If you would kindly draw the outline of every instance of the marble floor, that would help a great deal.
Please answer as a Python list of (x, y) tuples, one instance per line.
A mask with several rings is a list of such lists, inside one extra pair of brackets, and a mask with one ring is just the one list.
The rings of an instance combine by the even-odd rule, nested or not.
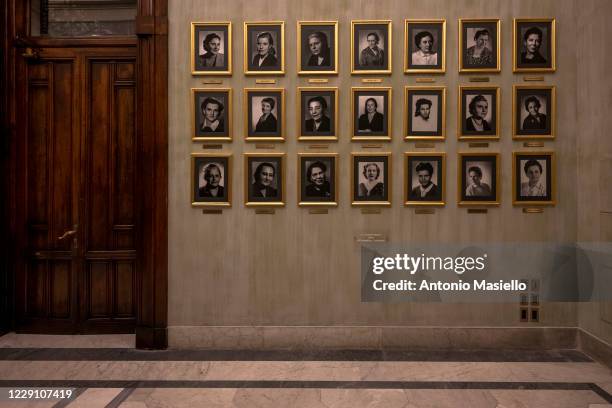
[[(8, 334), (0, 338), (0, 407), (275, 407), (408, 407), (499, 407), (612, 407), (612, 371), (577, 350), (389, 351), (217, 351), (195, 350), (143, 351), (132, 349), (133, 337), (119, 336), (97, 336), (87, 339), (82, 336), (44, 336)], [(32, 388), (70, 388), (74, 396), (68, 400), (9, 400), (8, 389)]]

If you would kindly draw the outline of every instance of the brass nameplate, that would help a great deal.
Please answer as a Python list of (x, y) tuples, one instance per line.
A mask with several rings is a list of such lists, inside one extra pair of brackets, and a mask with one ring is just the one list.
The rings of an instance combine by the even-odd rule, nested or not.
[(361, 214), (381, 214), (381, 209), (379, 208), (362, 208), (361, 210)]
[(312, 79), (308, 79), (308, 83), (314, 83), (318, 84), (323, 83), (328, 83), (329, 81), (329, 79), (325, 78), (310, 78)]
[(275, 149), (275, 146), (277, 145), (271, 144), (265, 144), (257, 143), (255, 146), (256, 149)]
[(469, 80), (469, 82), (490, 82), (490, 78), (488, 77), (470, 77)]
[(381, 148), (383, 147), (382, 144), (364, 144), (363, 143), (362, 148), (366, 149), (371, 148)]
[(222, 80), (218, 79), (206, 79), (208, 80), (203, 80), (202, 83), (206, 85), (215, 84), (222, 84), (223, 82)]
[(435, 144), (431, 143), (416, 143), (415, 146), (417, 148), (434, 148), (435, 146)]
[(544, 211), (544, 209), (542, 208), (523, 208), (523, 213), (543, 213)]
[(317, 208), (315, 209), (311, 209), (309, 210), (309, 214), (328, 214), (328, 209), (324, 208)]
[(484, 214), (488, 213), (488, 209), (478, 209), (472, 208), (467, 210), (468, 214)]
[(255, 214), (275, 214), (275, 210), (271, 208), (260, 208), (262, 209), (257, 209), (255, 210)]
[(383, 234), (377, 234), (373, 233), (369, 234), (368, 233), (364, 234), (360, 234), (354, 237), (357, 242), (385, 242), (387, 241), (387, 237)]
[(436, 82), (435, 78), (430, 78), (425, 77), (421, 78), (416, 78), (416, 82), (419, 83), (432, 83)]
[(222, 214), (222, 209), (203, 209), (202, 212), (204, 214)]
[(327, 144), (311, 144), (307, 147), (310, 149), (328, 149), (329, 147), (329, 145)]
[(205, 144), (201, 147), (203, 147), (203, 149), (222, 149), (223, 146), (220, 144)]
[(276, 84), (276, 79), (257, 79), (256, 82), (256, 84)]
[(383, 81), (383, 79), (381, 78), (362, 78), (361, 81), (363, 83), (382, 83)]
[(434, 214), (435, 212), (435, 210), (434, 209), (426, 208), (419, 208), (415, 209), (415, 214)]
[(523, 80), (528, 82), (531, 81), (535, 82), (539, 81), (543, 81), (545, 80), (544, 76), (525, 76), (524, 75)]
[(530, 148), (537, 147), (544, 147), (544, 143), (542, 142), (524, 142), (523, 146), (526, 147)]
[(469, 147), (472, 148), (484, 148), (489, 147), (489, 143), (487, 142), (471, 142), (470, 144), (469, 142)]

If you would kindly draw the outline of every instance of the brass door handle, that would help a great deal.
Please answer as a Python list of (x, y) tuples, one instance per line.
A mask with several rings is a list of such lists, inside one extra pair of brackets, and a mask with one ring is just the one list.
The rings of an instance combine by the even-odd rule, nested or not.
[(66, 238), (75, 234), (76, 234), (77, 231), (75, 230), (68, 230), (70, 231), (66, 231), (62, 236), (58, 237), (59, 242), (60, 241), (66, 239)]

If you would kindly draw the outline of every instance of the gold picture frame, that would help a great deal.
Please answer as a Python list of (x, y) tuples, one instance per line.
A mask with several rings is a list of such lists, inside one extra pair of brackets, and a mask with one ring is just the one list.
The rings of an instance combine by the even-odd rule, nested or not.
[[(513, 151), (512, 170), (512, 186), (513, 206), (556, 206), (556, 171), (555, 152), (551, 151), (537, 151), (527, 152)], [(519, 189), (522, 189), (521, 175), (522, 173), (520, 163), (517, 167), (517, 161), (524, 157), (531, 157), (536, 160), (545, 158), (547, 155), (547, 161), (545, 167), (541, 167), (540, 174), (542, 177), (544, 168), (546, 169), (546, 184), (547, 194), (541, 199), (522, 199), (522, 194), (519, 193)], [(550, 189), (550, 194), (547, 193)]]
[[(512, 49), (513, 61), (513, 72), (518, 73), (534, 73), (538, 72), (547, 73), (551, 73), (556, 71), (556, 18), (513, 18), (513, 25), (512, 35), (513, 43)], [(519, 50), (521, 38), (520, 33), (520, 24), (539, 26), (541, 43), (536, 51), (539, 57), (543, 58), (539, 52), (538, 52), (542, 45), (542, 39), (543, 33), (541, 29), (544, 25), (549, 31), (549, 33), (546, 51), (547, 56), (550, 60), (550, 64), (538, 63), (534, 63), (535, 66), (531, 66), (522, 62), (522, 56)]]
[[(446, 138), (446, 106), (447, 86), (405, 86), (404, 89), (404, 134), (404, 139), (408, 141), (428, 140), (433, 141), (444, 141)], [(431, 92), (437, 94), (439, 102), (438, 106), (436, 110), (437, 114), (436, 121), (439, 132), (431, 132), (416, 130), (414, 124), (415, 113), (413, 111), (413, 104), (410, 99), (411, 94), (416, 95), (430, 96), (425, 92)], [(434, 105), (432, 104), (430, 108)]]
[[(556, 85), (513, 85), (512, 104), (512, 136), (514, 140), (555, 139), (556, 135)], [(549, 132), (540, 133), (536, 132), (525, 132), (520, 123), (521, 116), (519, 112), (523, 112), (521, 101), (522, 98), (518, 95), (524, 90), (527, 91), (532, 90), (535, 94), (540, 93), (539, 97), (544, 97), (547, 99), (546, 110), (547, 124), (545, 130), (549, 130)], [(538, 111), (542, 103), (538, 101)], [(536, 97), (536, 95), (531, 96)]]
[[(351, 46), (351, 75), (390, 75), (392, 72), (392, 20), (351, 20), (351, 39), (349, 43)], [(387, 55), (385, 68), (381, 69), (361, 69), (362, 64), (358, 63), (361, 59), (361, 54), (366, 48), (359, 48), (360, 42), (355, 40), (356, 29), (359, 26), (368, 26), (366, 25), (372, 26), (381, 25), (376, 30), (380, 31), (384, 25), (387, 38), (384, 49), (382, 47), (383, 56)], [(375, 29), (373, 28), (365, 31), (372, 31)], [(380, 37), (377, 33), (378, 41), (380, 41)], [(363, 66), (369, 66), (364, 64), (363, 64)]]
[[(191, 73), (195, 76), (232, 76), (232, 58), (233, 54), (232, 47), (232, 23), (229, 21), (221, 21), (219, 22), (191, 22), (191, 27), (190, 34), (191, 38), (190, 55)], [(201, 36), (199, 34), (200, 28), (208, 28), (213, 32), (221, 32), (227, 35), (223, 38), (224, 50), (223, 54), (224, 58), (222, 69), (213, 69), (217, 67), (206, 69), (196, 57), (196, 53), (200, 58), (199, 47), (199, 40)], [(198, 38), (196, 41), (196, 35)]]
[[(247, 142), (263, 142), (268, 141), (281, 142), (285, 141), (286, 124), (285, 119), (286, 116), (285, 93), (285, 88), (243, 88), (243, 105), (244, 137)], [(277, 131), (270, 131), (266, 129), (262, 130), (260, 135), (254, 135), (258, 131), (252, 129), (254, 112), (252, 111), (251, 96), (256, 94), (260, 94), (261, 102), (263, 106), (263, 98), (274, 96), (272, 95), (277, 93), (281, 103), (275, 102), (271, 113), (274, 118), (274, 109), (277, 113), (276, 120)]]
[[(231, 142), (233, 138), (233, 92), (232, 88), (191, 88), (191, 114), (192, 142), (211, 142), (216, 141)], [(226, 95), (227, 101), (223, 106), (221, 114), (222, 116), (224, 129), (221, 136), (213, 134), (221, 132), (207, 132), (213, 135), (207, 136), (205, 131), (201, 129), (198, 110), (200, 104), (198, 94), (208, 94), (212, 97), (222, 94)], [(217, 99), (221, 99), (220, 103), (224, 102), (222, 98), (217, 97)]]
[[(392, 152), (351, 152), (351, 167), (350, 171), (351, 177), (351, 206), (363, 206), (370, 207), (375, 206), (390, 207), (392, 204)], [(374, 163), (383, 163), (383, 167), (382, 188), (379, 188), (380, 181), (369, 190), (362, 192), (368, 195), (377, 194), (382, 189), (382, 196), (380, 200), (373, 200), (368, 197), (361, 199), (357, 196), (362, 194), (361, 182), (359, 186), (357, 183), (359, 180), (359, 167), (355, 166), (359, 164), (360, 158), (372, 158), (369, 160), (364, 160), (364, 162), (374, 162), (374, 158), (380, 160)], [(378, 167), (377, 172), (376, 179), (380, 178), (380, 170)], [(370, 164), (364, 164), (364, 172), (368, 172), (366, 168)], [(375, 189), (376, 193), (372, 193)]]
[[(499, 140), (501, 136), (501, 90), (499, 86), (459, 86), (458, 97), (457, 132), (459, 140)], [(494, 120), (494, 128), (485, 129), (492, 126), (485, 119), (483, 122), (484, 130), (473, 130), (469, 129), (467, 113), (469, 112), (469, 102), (467, 105), (464, 96), (469, 94), (478, 94), (473, 99), (480, 95), (484, 97), (487, 102), (487, 107), (492, 104), (486, 99), (486, 95), (490, 96), (492, 102), (495, 106), (495, 112), (491, 113), (490, 118)]]
[[(338, 87), (297, 87), (296, 110), (296, 120), (298, 140), (303, 141), (338, 141), (338, 136), (339, 123), (338, 116), (339, 109), (338, 106)], [(304, 122), (305, 114), (303, 97), (310, 93), (314, 95), (312, 97), (320, 96), (323, 97), (329, 97), (330, 101), (324, 103), (328, 106), (324, 108), (323, 118), (325, 118), (325, 111), (330, 111), (334, 115), (326, 121), (322, 119), (323, 125), (328, 124), (330, 134), (326, 134), (328, 131), (321, 131), (321, 135), (313, 134), (317, 132), (308, 130), (308, 120)], [(321, 94), (315, 96), (316, 92)], [(334, 95), (324, 95), (331, 93)]]
[[(458, 152), (458, 158), (457, 185), (458, 187), (457, 192), (458, 206), (465, 206), (469, 207), (474, 206), (499, 206), (501, 194), (500, 154), (495, 152)], [(481, 174), (481, 178), (485, 179), (482, 184), (489, 187), (489, 191), (492, 190), (490, 195), (482, 195), (483, 199), (469, 199), (467, 193), (467, 173), (469, 169), (467, 162), (464, 167), (464, 158), (472, 158), (471, 162), (485, 162), (493, 160), (495, 164), (490, 170), (495, 173), (486, 178), (482, 177), (482, 169), (480, 170)], [(486, 184), (486, 179), (490, 179), (489, 181), (493, 186)]]
[[(334, 21), (297, 21), (297, 63), (298, 75), (338, 75), (338, 55), (339, 51), (338, 34), (338, 20)], [(327, 42), (327, 46), (329, 53), (330, 65), (330, 69), (304, 69), (303, 63), (304, 51), (303, 47), (305, 38), (304, 37), (304, 31), (308, 31), (307, 28), (313, 28), (316, 27), (331, 27), (333, 34), (333, 45), (329, 44), (330, 40), (327, 36), (324, 29), (317, 30), (325, 35)], [(310, 34), (317, 33), (313, 31), (312, 33), (307, 35), (306, 40)], [(325, 54), (322, 60), (325, 61)]]
[[(244, 204), (248, 207), (281, 207), (285, 206), (285, 200), (286, 154), (284, 153), (244, 153)], [(273, 200), (267, 200), (265, 196), (260, 200), (251, 193), (250, 186), (254, 185), (253, 181), (256, 174), (251, 174), (251, 158), (258, 158), (263, 160), (268, 159), (268, 163), (276, 163), (276, 167), (274, 167), (275, 173), (280, 174), (280, 182), (276, 176), (276, 187), (277, 197), (269, 197)], [(259, 160), (259, 166), (265, 162)], [(280, 172), (277, 171), (280, 167)]]
[[(315, 207), (338, 207), (338, 185), (339, 153), (298, 153), (298, 171), (296, 172), (297, 178), (298, 206), (302, 207), (306, 207), (310, 206)], [(309, 200), (305, 197), (308, 186), (304, 183), (309, 181), (304, 177), (304, 169), (308, 170), (307, 168), (305, 159), (309, 158), (315, 159), (320, 158), (326, 158), (333, 159), (333, 169), (326, 169), (330, 174), (328, 181), (327, 179), (328, 184), (334, 183), (330, 187), (330, 201), (323, 201)]]
[[(244, 22), (243, 27), (244, 42), (243, 47), (244, 51), (243, 58), (244, 75), (285, 75), (285, 25), (284, 21), (265, 21), (263, 22)], [(249, 36), (249, 30), (255, 27), (260, 27), (263, 31), (268, 33), (270, 38), (273, 38), (269, 31), (276, 31), (276, 38), (280, 37), (280, 45), (276, 44), (272, 44), (276, 52), (280, 54), (280, 59), (274, 55), (270, 56), (276, 59), (276, 63), (268, 66), (272, 67), (269, 69), (255, 69), (255, 64), (251, 62), (254, 55), (251, 51), (250, 47), (252, 43)], [(267, 55), (260, 67), (267, 66), (269, 62), (264, 61), (267, 59), (271, 61)]]
[[(404, 73), (409, 74), (442, 74), (446, 72), (446, 19), (404, 19)], [(442, 45), (438, 47), (438, 60), (434, 67), (426, 68), (417, 68), (418, 64), (412, 62), (412, 54), (413, 45), (415, 45), (410, 37), (410, 32), (413, 26), (423, 26), (423, 29), (431, 29), (434, 25), (439, 25), (438, 43)], [(432, 40), (435, 45), (435, 34), (430, 32), (434, 37)]]
[[(191, 175), (190, 180), (191, 202), (192, 207), (231, 207), (232, 191), (232, 154), (224, 153), (191, 153)], [(204, 166), (208, 167), (211, 164), (215, 164), (223, 182), (222, 188), (224, 196), (224, 200), (214, 200), (214, 197), (206, 197), (205, 191), (211, 191), (204, 186), (200, 186), (200, 172), (205, 171)], [(200, 168), (197, 167), (199, 161), (203, 162)], [(221, 170), (219, 162), (224, 162)], [(221, 159), (217, 161), (212, 161), (215, 159)]]
[[(501, 72), (501, 20), (493, 18), (485, 19), (467, 19), (463, 18), (459, 19), (458, 30), (459, 28), (458, 42), (459, 73), (497, 73)], [(495, 50), (492, 50), (490, 55), (495, 56), (496, 60), (495, 64), (489, 64), (480, 68), (475, 66), (464, 66), (466, 58), (469, 54), (467, 43), (464, 50), (464, 39), (468, 42), (468, 37), (464, 35), (464, 28), (476, 29), (476, 27), (466, 27), (470, 25), (480, 25), (489, 32), (490, 37), (490, 30), (495, 32), (496, 38), (494, 42), (495, 46)], [(486, 28), (491, 25), (495, 25), (495, 29), (491, 30)], [(476, 34), (480, 32), (480, 30), (475, 32)]]
[[(446, 153), (442, 152), (404, 152), (404, 206), (414, 207), (433, 206), (446, 206)], [(440, 198), (439, 200), (432, 200), (418, 199), (414, 197), (414, 189), (412, 181), (412, 159), (432, 158), (436, 160), (420, 160), (424, 162), (436, 161), (438, 170), (436, 173), (435, 169), (432, 175), (430, 172), (430, 178), (433, 174), (437, 174), (436, 180), (437, 184), (431, 181), (432, 185), (438, 189)]]
[[(351, 141), (392, 141), (392, 87), (351, 87)], [(378, 113), (378, 103), (377, 99), (383, 98), (384, 105), (383, 108), (384, 111), (383, 116), (382, 130), (378, 131), (379, 125), (377, 120), (374, 126), (375, 119), (368, 123), (372, 127), (376, 126), (376, 130), (360, 130), (360, 122), (367, 123), (360, 120), (366, 113), (359, 115), (358, 99), (360, 98), (360, 93), (363, 93), (362, 97), (367, 97), (364, 106), (366, 106), (369, 99), (374, 99), (376, 103), (376, 113)], [(359, 134), (361, 131), (363, 134)]]

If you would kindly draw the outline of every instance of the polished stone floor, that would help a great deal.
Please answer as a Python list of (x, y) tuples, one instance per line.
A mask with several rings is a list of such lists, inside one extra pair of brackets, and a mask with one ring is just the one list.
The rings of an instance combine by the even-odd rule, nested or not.
[[(215, 351), (197, 350), (141, 351), (132, 349), (133, 336), (44, 336), (8, 334), (0, 338), (0, 387), (5, 393), (0, 399), (1, 407), (255, 407), (409, 407), (544, 407), (612, 407), (612, 371), (576, 350), (395, 351)], [(73, 389), (76, 398), (62, 401), (7, 400), (5, 390), (26, 387), (60, 387)]]

